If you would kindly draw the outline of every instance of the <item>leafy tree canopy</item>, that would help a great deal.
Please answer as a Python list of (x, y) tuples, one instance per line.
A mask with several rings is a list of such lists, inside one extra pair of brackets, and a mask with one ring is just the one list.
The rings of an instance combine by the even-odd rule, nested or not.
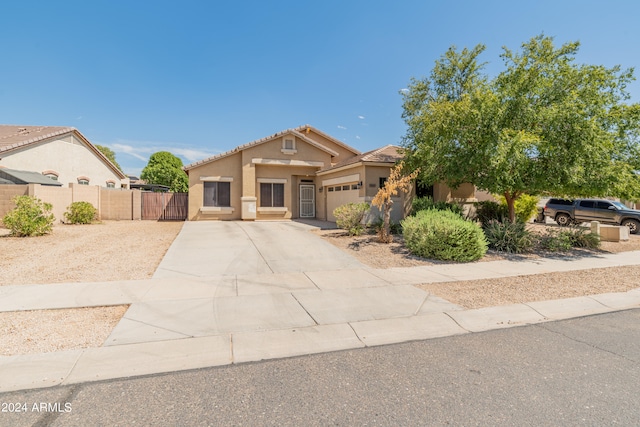
[(622, 71), (619, 66), (608, 68), (598, 65), (581, 65), (574, 62), (580, 44), (574, 41), (556, 48), (551, 37), (539, 35), (522, 45), (520, 53), (505, 48), (502, 57), (506, 69), (490, 80), (477, 59), (486, 47), (479, 45), (470, 50), (457, 51), (453, 46), (438, 60), (429, 77), (421, 80), (413, 79), (403, 95), (403, 117), (408, 127), (403, 143), (409, 165), (421, 168), (421, 179), (428, 182), (443, 181), (454, 188), (464, 182), (471, 182), (481, 189), (503, 195), (507, 201), (512, 222), (515, 216), (514, 202), (520, 195), (548, 193), (570, 196), (613, 196), (628, 199), (640, 199), (640, 104), (628, 104), (627, 84), (634, 80), (632, 69)]
[(108, 159), (122, 172), (123, 172), (121, 167), (116, 160), (115, 153), (115, 152), (108, 147), (96, 144), (95, 147)]
[(168, 186), (172, 192), (188, 192), (188, 177), (182, 169), (183, 164), (180, 158), (166, 151), (163, 151), (152, 154), (147, 164), (141, 173), (141, 178), (150, 184), (155, 184)]

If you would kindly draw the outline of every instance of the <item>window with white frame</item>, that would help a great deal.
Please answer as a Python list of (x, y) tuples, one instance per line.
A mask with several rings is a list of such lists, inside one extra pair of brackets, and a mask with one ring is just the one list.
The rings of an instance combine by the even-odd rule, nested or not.
[(204, 197), (203, 206), (208, 207), (230, 207), (230, 182), (216, 181), (212, 182), (206, 181), (204, 183)]
[(284, 183), (260, 183), (260, 207), (284, 207)]
[(115, 188), (115, 182), (113, 181), (107, 181), (106, 183), (106, 187), (109, 188)]
[(78, 178), (78, 184), (81, 185), (89, 185), (89, 179), (87, 178)]

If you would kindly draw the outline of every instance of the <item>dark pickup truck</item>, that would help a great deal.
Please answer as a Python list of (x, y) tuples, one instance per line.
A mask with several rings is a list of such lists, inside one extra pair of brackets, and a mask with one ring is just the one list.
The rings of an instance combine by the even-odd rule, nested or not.
[(640, 231), (640, 210), (631, 209), (620, 202), (608, 200), (594, 199), (580, 199), (572, 200), (551, 198), (546, 204), (543, 211), (545, 216), (554, 219), (560, 226), (565, 226), (593, 221), (598, 221), (605, 224), (619, 225), (628, 226), (631, 234), (638, 234)]

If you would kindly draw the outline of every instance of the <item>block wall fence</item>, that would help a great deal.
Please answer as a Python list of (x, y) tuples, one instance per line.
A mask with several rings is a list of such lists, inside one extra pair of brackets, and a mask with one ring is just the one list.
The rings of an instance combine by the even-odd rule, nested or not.
[(0, 218), (15, 207), (12, 200), (15, 196), (28, 195), (36, 197), (43, 201), (53, 205), (52, 212), (58, 225), (64, 218), (64, 214), (71, 203), (81, 201), (90, 202), (98, 211), (98, 220), (141, 220), (142, 191), (138, 190), (120, 189), (110, 189), (97, 186), (89, 186), (70, 183), (68, 188), (45, 186), (38, 184), (16, 185), (0, 185)]

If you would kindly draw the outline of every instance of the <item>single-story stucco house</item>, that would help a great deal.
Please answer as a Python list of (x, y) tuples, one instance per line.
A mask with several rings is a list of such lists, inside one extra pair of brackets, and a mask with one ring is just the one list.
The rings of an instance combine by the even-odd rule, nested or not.
[[(351, 202), (370, 202), (388, 177), (391, 169), (402, 156), (400, 147), (390, 145), (364, 153), (309, 125), (282, 131), (269, 136), (237, 147), (231, 150), (188, 165), (184, 168), (189, 177), (189, 220), (257, 220), (311, 218), (334, 221), (333, 210), (340, 205)], [(473, 186), (461, 186), (453, 193), (444, 185), (434, 185), (433, 195), (436, 200), (448, 200), (452, 198), (473, 198)], [(411, 198), (411, 194), (397, 197), (392, 210), (392, 218), (397, 221), (405, 215)], [(373, 221), (378, 217), (378, 213), (373, 207), (367, 221)]]
[(84, 185), (94, 185), (110, 188), (127, 188), (130, 180), (86, 138), (76, 129), (72, 127), (0, 125), (0, 167), (21, 171), (27, 171), (39, 173), (61, 183), (63, 187), (68, 187), (69, 183)]

